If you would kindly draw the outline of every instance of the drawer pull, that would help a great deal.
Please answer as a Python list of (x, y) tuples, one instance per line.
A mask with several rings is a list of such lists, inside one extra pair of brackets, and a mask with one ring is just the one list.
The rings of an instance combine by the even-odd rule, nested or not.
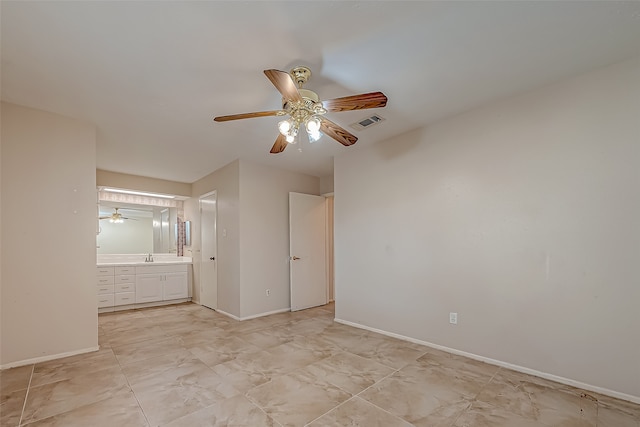
[(100, 288), (100, 291), (107, 291), (110, 289), (108, 288)]
[(99, 282), (107, 282), (110, 280), (106, 279), (100, 279)]
[(100, 300), (101, 304), (102, 303), (108, 302), (108, 300)]

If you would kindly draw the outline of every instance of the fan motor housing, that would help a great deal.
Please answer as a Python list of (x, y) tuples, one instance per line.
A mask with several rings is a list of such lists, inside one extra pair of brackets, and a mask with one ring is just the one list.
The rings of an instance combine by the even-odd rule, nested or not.
[(316, 104), (320, 103), (319, 97), (316, 93), (310, 90), (304, 89), (297, 89), (302, 98), (302, 102), (294, 102), (292, 106), (289, 101), (283, 98), (282, 101), (282, 109), (287, 111), (292, 110), (305, 109), (311, 111), (313, 111)]

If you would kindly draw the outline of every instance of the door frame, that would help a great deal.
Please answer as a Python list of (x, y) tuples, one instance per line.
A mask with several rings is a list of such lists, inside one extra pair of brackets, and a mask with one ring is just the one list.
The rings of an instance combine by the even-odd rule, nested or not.
[(335, 302), (335, 275), (334, 240), (334, 204), (335, 200), (333, 192), (322, 194), (325, 198), (326, 214), (326, 262), (327, 266), (326, 268), (328, 300), (330, 302)]

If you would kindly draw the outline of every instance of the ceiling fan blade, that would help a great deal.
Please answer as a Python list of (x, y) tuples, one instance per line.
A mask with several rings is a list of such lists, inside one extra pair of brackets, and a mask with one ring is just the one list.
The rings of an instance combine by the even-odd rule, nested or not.
[(282, 115), (287, 114), (282, 110), (273, 110), (271, 111), (267, 111), (247, 113), (214, 117), (213, 121), (220, 122), (235, 120), (249, 118), (264, 117)]
[(285, 72), (273, 69), (265, 70), (264, 71), (265, 74), (280, 93), (282, 94), (283, 98), (289, 101), (302, 101), (302, 98), (290, 74)]
[(138, 220), (134, 218), (122, 217), (121, 216), (122, 219), (127, 220), (132, 220), (136, 221)]
[(286, 148), (288, 144), (284, 135), (280, 134), (279, 134), (275, 142), (270, 151), (270, 153), (275, 154), (277, 154), (283, 152)]
[(343, 145), (348, 146), (355, 144), (357, 142), (358, 138), (346, 130), (335, 123), (323, 117), (322, 116), (321, 121), (320, 131), (325, 134), (331, 137)]
[(349, 96), (322, 101), (322, 104), (325, 109), (330, 112), (335, 112), (357, 110), (362, 109), (377, 108), (386, 106), (387, 98), (382, 92), (371, 92), (371, 93)]
[(104, 219), (108, 219), (112, 217), (110, 216), (103, 216), (98, 218), (101, 220)]

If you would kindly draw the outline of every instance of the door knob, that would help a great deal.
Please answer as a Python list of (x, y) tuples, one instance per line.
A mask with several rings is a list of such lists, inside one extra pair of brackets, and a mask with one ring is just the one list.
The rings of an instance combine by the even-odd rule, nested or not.
[(291, 259), (295, 261), (296, 260), (302, 259), (296, 256), (293, 256)]
[(212, 260), (215, 260), (215, 257), (211, 257), (208, 259)]

